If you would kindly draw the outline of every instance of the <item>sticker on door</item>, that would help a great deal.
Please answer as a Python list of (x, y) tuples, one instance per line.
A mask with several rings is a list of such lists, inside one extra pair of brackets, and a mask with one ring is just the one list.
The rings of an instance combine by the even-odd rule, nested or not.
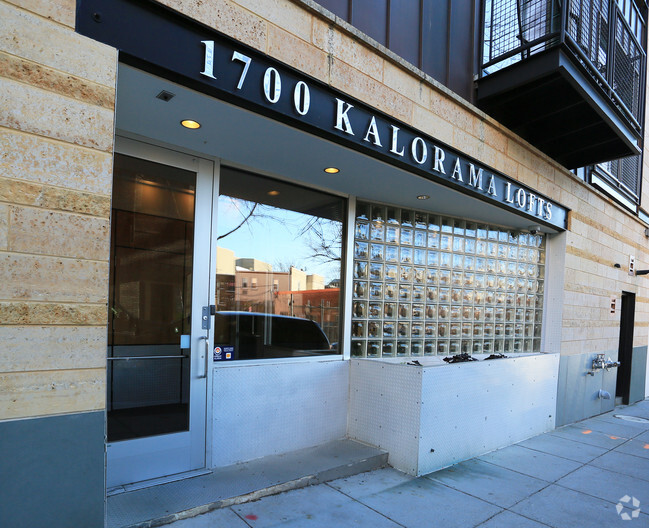
[(229, 360), (233, 359), (234, 355), (234, 346), (217, 346), (214, 348), (213, 359), (214, 361), (218, 361)]

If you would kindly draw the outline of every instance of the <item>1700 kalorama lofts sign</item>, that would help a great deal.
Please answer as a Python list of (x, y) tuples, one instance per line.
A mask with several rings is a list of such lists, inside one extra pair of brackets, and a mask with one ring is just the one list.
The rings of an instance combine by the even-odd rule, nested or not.
[(153, 3), (124, 0), (82, 0), (78, 7), (78, 31), (116, 47), (122, 52), (119, 59), (142, 68), (160, 70), (163, 75), (195, 89), (260, 113), (414, 172), (425, 178), (530, 218), (531, 223), (539, 223), (562, 230), (566, 228), (567, 210), (555, 201), (484, 165), (455, 149), (381, 112), (259, 52)]

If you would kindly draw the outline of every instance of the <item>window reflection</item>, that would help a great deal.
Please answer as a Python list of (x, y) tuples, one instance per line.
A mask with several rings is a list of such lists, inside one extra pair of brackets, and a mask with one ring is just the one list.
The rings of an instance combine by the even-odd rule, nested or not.
[(339, 354), (340, 293), (344, 199), (230, 168), (222, 168), (218, 209), (218, 246), (217, 255), (215, 345), (225, 352), (219, 359), (252, 359), (330, 354)]

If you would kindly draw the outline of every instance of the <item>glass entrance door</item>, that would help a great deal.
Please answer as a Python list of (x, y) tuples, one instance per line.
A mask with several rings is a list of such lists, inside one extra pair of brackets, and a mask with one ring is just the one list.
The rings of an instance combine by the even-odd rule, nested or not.
[(129, 141), (120, 141), (115, 156), (113, 192), (108, 328), (107, 405), (107, 488), (178, 474), (205, 467), (205, 425), (208, 352), (211, 337), (202, 324), (202, 308), (209, 305), (210, 240), (214, 166), (212, 162)]

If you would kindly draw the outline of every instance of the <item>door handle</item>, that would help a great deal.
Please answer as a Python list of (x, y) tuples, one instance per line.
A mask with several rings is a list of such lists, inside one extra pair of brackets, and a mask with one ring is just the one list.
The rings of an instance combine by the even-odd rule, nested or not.
[(199, 375), (198, 378), (206, 378), (207, 376), (208, 365), (209, 347), (209, 336), (200, 336), (198, 341), (203, 340), (205, 344), (204, 357), (202, 362), (203, 364), (203, 369), (202, 374)]

